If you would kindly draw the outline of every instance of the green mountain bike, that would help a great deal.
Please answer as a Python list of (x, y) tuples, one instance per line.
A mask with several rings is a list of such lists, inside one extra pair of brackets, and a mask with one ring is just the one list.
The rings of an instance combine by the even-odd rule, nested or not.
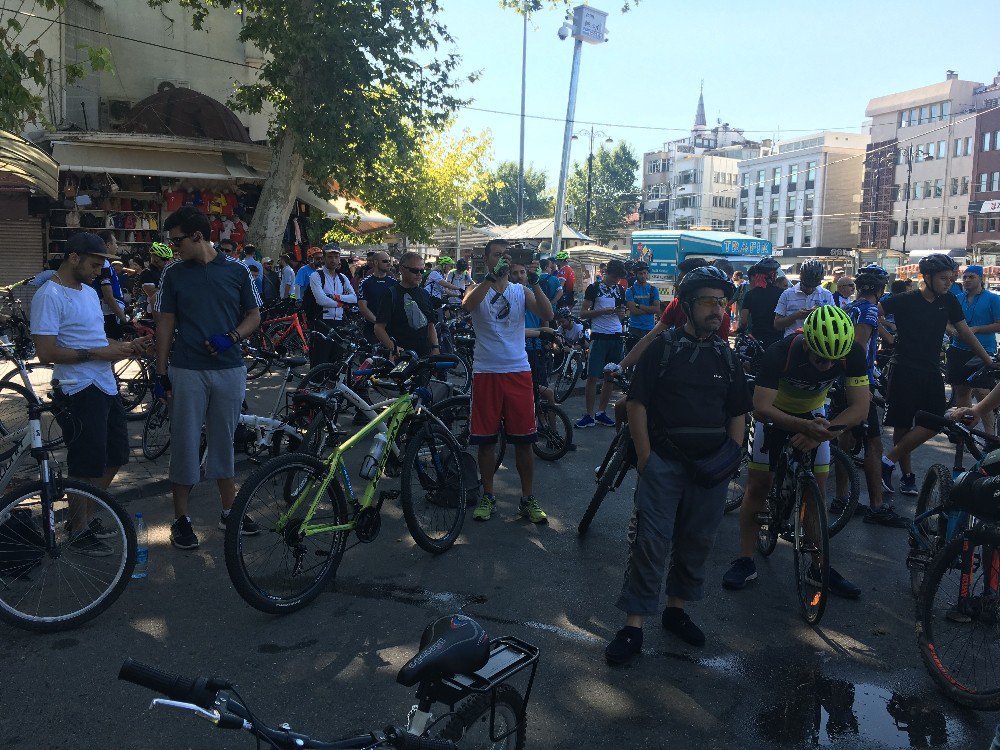
[[(381, 529), (381, 508), (384, 500), (399, 498), (407, 527), (417, 544), (434, 555), (448, 550), (458, 538), (464, 521), (466, 502), (461, 446), (445, 425), (425, 406), (432, 400), (428, 385), (433, 375), (456, 365), (454, 355), (438, 355), (420, 359), (402, 360), (398, 365), (374, 363), (372, 369), (383, 368), (404, 392), (366, 426), (334, 448), (324, 460), (305, 453), (289, 453), (267, 461), (249, 476), (239, 491), (232, 511), (238, 521), (225, 536), (225, 555), (228, 572), (238, 593), (253, 607), (272, 614), (294, 612), (312, 601), (336, 572), (352, 531), (361, 543), (373, 542)], [(368, 437), (375, 437), (361, 470), (369, 481), (359, 499), (355, 494), (344, 456)], [(400, 489), (375, 492), (385, 474), (399, 471)], [(242, 536), (238, 530), (247, 516), (260, 525), (263, 533), (253, 537)], [(404, 445), (401, 454), (385, 446)], [(361, 377), (372, 372), (355, 372)]]

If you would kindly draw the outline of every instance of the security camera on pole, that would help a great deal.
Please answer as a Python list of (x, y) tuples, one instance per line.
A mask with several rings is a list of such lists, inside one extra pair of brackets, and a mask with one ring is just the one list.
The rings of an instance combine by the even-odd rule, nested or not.
[(572, 15), (567, 14), (567, 20), (558, 31), (559, 38), (564, 40), (571, 36), (575, 39), (565, 128), (560, 176), (557, 191), (553, 236), (551, 251), (553, 255), (561, 250), (565, 196), (573, 131), (578, 80), (582, 47), (582, 43), (599, 44), (607, 41), (606, 17), (607, 13), (585, 5), (580, 5), (573, 9)]

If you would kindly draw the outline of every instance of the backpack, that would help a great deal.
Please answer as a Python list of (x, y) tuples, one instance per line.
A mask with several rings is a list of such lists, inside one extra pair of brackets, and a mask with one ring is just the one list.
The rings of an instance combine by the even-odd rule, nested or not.
[(690, 361), (694, 362), (701, 350), (710, 349), (720, 356), (725, 364), (728, 381), (727, 385), (732, 382), (736, 369), (734, 354), (726, 342), (715, 334), (706, 341), (695, 342), (681, 336), (681, 329), (675, 327), (661, 334), (666, 342), (658, 367), (658, 377), (662, 378), (665, 374), (673, 357), (686, 350), (692, 350)]
[[(303, 295), (303, 309), (308, 320), (322, 320), (324, 309), (317, 301), (311, 289), (311, 284), (307, 283)], [(325, 287), (326, 278), (322, 269), (318, 269), (314, 272), (320, 274), (321, 283), (321, 287)], [(343, 274), (337, 273), (342, 285), (346, 287), (347, 282)]]
[(6, 520), (0, 524), (0, 574), (6, 577), (15, 578), (27, 572), (39, 562), (45, 553), (45, 543), (41, 529), (33, 518), (30, 510), (26, 508), (16, 508), (10, 512)]

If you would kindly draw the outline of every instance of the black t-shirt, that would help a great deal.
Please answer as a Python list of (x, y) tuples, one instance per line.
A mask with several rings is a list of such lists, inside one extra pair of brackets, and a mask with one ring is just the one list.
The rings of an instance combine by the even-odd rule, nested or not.
[(422, 357), (430, 354), (430, 344), (427, 334), (427, 326), (436, 319), (436, 311), (428, 293), (422, 287), (404, 288), (398, 284), (390, 286), (390, 293), (383, 295), (375, 313), (377, 323), (385, 323), (387, 332), (400, 348), (415, 351)]
[[(646, 407), (651, 448), (663, 458), (677, 458), (661, 438), (666, 434), (672, 443), (682, 448), (688, 458), (697, 459), (710, 454), (725, 442), (729, 419), (750, 412), (752, 405), (744, 373), (734, 356), (732, 373), (721, 352), (711, 347), (700, 348), (692, 363), (692, 349), (684, 348), (673, 355), (665, 372), (660, 377), (660, 366), (668, 334), (662, 334), (644, 352), (636, 366), (628, 393), (628, 399), (638, 401)], [(693, 342), (693, 338), (682, 332), (681, 336)], [(706, 432), (706, 428), (718, 430)]]
[(151, 268), (146, 268), (138, 275), (138, 284), (140, 288), (145, 284), (151, 284), (158, 288), (162, 272), (162, 269)]
[(943, 338), (947, 323), (956, 324), (965, 320), (961, 306), (956, 297), (949, 292), (928, 303), (919, 289), (909, 292), (892, 296), (881, 302), (885, 315), (894, 315), (897, 334), (893, 358), (908, 365), (928, 369), (938, 369)]
[[(383, 299), (394, 285), (398, 283), (395, 279), (387, 275), (381, 278), (372, 274), (363, 279), (358, 288), (358, 298), (366, 302), (368, 309), (373, 315), (377, 314)], [(365, 330), (369, 332), (373, 331), (373, 324), (365, 320), (364, 325)]]
[(782, 293), (781, 289), (772, 285), (750, 289), (745, 295), (743, 303), (743, 309), (748, 311), (750, 316), (750, 333), (766, 348), (783, 337), (783, 331), (774, 329), (775, 308)]

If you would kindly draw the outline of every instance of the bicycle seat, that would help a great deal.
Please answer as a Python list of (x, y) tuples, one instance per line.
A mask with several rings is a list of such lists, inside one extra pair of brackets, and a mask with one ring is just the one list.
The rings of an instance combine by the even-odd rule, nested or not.
[(482, 668), (489, 661), (490, 645), (487, 633), (477, 622), (463, 615), (454, 615), (440, 618), (426, 628), (421, 637), (419, 652), (398, 673), (396, 682), (408, 687), (450, 675), (472, 673)]
[(306, 357), (283, 357), (278, 360), (284, 366), (293, 368), (307, 365), (309, 361)]

